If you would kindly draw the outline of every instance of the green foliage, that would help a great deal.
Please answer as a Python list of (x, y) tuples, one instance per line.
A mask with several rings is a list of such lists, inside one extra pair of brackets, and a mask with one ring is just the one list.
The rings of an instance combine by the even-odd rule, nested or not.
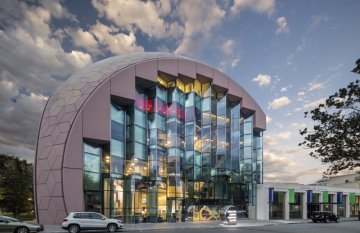
[(21, 213), (25, 212), (29, 212), (33, 210), (33, 172), (32, 165), (27, 163), (26, 161), (14, 156), (0, 154), (0, 210), (12, 213), (15, 218)]
[(313, 130), (309, 131), (307, 128), (300, 130), (300, 134), (304, 136), (304, 141), (298, 144), (314, 150), (309, 155), (315, 158), (321, 159), (322, 163), (328, 164), (330, 165), (325, 174), (329, 175), (336, 174), (340, 171), (348, 169), (352, 170), (360, 167), (360, 85), (359, 87), (360, 81), (356, 80), (355, 82), (351, 82), (346, 88), (342, 88), (337, 92), (326, 100), (325, 104), (321, 104), (316, 108), (309, 112), (311, 113), (305, 112), (305, 118), (310, 116), (315, 123)]

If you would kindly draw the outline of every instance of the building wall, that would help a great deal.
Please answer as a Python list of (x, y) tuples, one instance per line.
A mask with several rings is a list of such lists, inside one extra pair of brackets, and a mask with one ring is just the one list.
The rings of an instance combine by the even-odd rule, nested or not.
[[(99, 145), (108, 143), (110, 139), (110, 94), (118, 98), (120, 102), (130, 102), (135, 100), (135, 76), (156, 83), (157, 74), (161, 73), (168, 77), (180, 76), (188, 80), (200, 79), (212, 81), (214, 86), (221, 90), (225, 90), (230, 96), (232, 95), (240, 101), (241, 111), (253, 114), (253, 129), (257, 132), (264, 131), (266, 126), (265, 115), (253, 98), (242, 88), (222, 73), (213, 68), (199, 62), (173, 54), (159, 53), (138, 53), (124, 55), (111, 58), (98, 62), (80, 71), (69, 78), (63, 85), (59, 87), (49, 99), (43, 113), (40, 125), (36, 149), (35, 170), (35, 186), (37, 217), (39, 222), (43, 224), (60, 223), (69, 212), (84, 209), (84, 196), (80, 187), (83, 187), (83, 152), (82, 141), (86, 140)], [(256, 186), (252, 186), (253, 194)]]

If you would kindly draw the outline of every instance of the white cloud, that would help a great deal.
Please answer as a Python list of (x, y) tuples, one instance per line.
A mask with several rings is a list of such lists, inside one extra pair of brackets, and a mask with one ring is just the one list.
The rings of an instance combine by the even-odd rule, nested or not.
[(264, 74), (259, 74), (259, 75), (253, 78), (252, 81), (257, 82), (259, 86), (268, 86), (270, 85), (272, 80), (271, 76)]
[(296, 108), (292, 111), (297, 112), (303, 111), (302, 110), (302, 108)]
[(290, 104), (291, 102), (291, 101), (287, 96), (283, 96), (278, 98), (277, 98), (273, 100), (270, 103), (269, 101), (269, 105), (268, 108), (271, 109), (277, 109)]
[(213, 1), (193, 0), (195, 1), (181, 1), (177, 7), (177, 11), (180, 17), (181, 22), (184, 26), (184, 30), (183, 37), (180, 43), (175, 52), (181, 54), (193, 55), (204, 47), (207, 43), (211, 37), (211, 31), (221, 23), (225, 16), (225, 12), (217, 2)]
[(308, 87), (309, 85), (308, 91), (310, 91), (324, 88), (324, 83), (322, 83), (310, 82), (309, 84), (308, 82)]
[(231, 55), (233, 52), (235, 44), (235, 41), (230, 39), (228, 40), (227, 40), (223, 43), (222, 48), (223, 53), (226, 55)]
[(239, 61), (241, 60), (238, 58), (236, 59), (234, 59), (231, 63), (231, 68), (233, 68), (237, 66)]
[(242, 10), (247, 8), (255, 11), (259, 13), (265, 13), (269, 15), (270, 15), (274, 12), (275, 4), (275, 0), (235, 0), (233, 5), (231, 6), (230, 11), (233, 14), (237, 14)]
[(171, 11), (171, 6), (169, 1), (163, 1), (155, 3), (151, 1), (146, 1), (146, 2), (137, 0), (127, 1), (107, 1), (93, 0), (92, 3), (95, 9), (99, 12), (101, 17), (104, 17), (113, 22), (122, 29), (124, 29), (130, 32), (134, 32), (139, 29), (150, 37), (160, 38), (171, 37), (177, 38), (182, 34), (182, 30), (173, 31), (171, 32), (176, 34), (170, 34), (169, 32), (172, 26), (171, 23), (166, 22), (162, 17), (168, 15)]
[(282, 132), (277, 134), (277, 137), (281, 139), (288, 140), (290, 140), (291, 139), (293, 135), (292, 132), (288, 131), (284, 132)]
[(81, 28), (77, 28), (76, 30), (66, 30), (67, 32), (70, 36), (71, 37), (72, 43), (78, 47), (84, 48), (89, 52), (95, 55), (97, 55), (101, 54), (101, 53), (98, 47), (98, 43), (93, 34), (87, 31), (85, 31)]
[(277, 122), (274, 124), (280, 129), (284, 128), (283, 127), (283, 125), (281, 123)]
[(136, 44), (136, 38), (133, 32), (130, 32), (128, 35), (124, 33), (120, 33), (118, 28), (114, 27), (110, 27), (99, 22), (98, 22), (90, 28), (90, 32), (94, 35), (98, 42), (105, 47), (105, 49), (115, 54), (127, 53), (129, 52), (144, 51), (143, 47)]
[(268, 124), (272, 122), (272, 118), (268, 116), (266, 116), (266, 123)]
[(298, 129), (301, 129), (306, 127), (306, 124), (305, 123), (293, 122), (295, 123), (291, 123), (291, 126)]
[(289, 89), (286, 87), (282, 87), (280, 90), (280, 92), (285, 92)]
[(312, 102), (308, 103), (303, 106), (304, 109), (313, 109), (318, 107), (320, 103), (321, 104), (324, 104), (326, 100), (326, 98), (322, 98), (317, 100), (316, 100)]
[(289, 32), (289, 30), (286, 19), (285, 17), (281, 17), (277, 18), (276, 22), (278, 26), (277, 31), (276, 29), (276, 34), (287, 33)]
[(14, 13), (5, 11), (1, 17), (2, 21), (0, 32), (0, 49), (1, 53), (0, 60), (0, 145), (1, 148), (28, 148), (23, 152), (28, 154), (29, 150), (34, 150), (38, 123), (47, 98), (67, 77), (83, 67), (88, 65), (93, 62), (91, 56), (87, 53), (71, 49), (66, 51), (62, 47), (61, 42), (52, 30), (49, 24), (53, 17), (61, 18), (74, 18), (62, 7), (55, 2), (29, 6), (26, 2), (20, 2), (15, 0), (10, 3), (15, 5), (16, 17), (10, 16)]
[(305, 94), (305, 92), (298, 92), (297, 95), (300, 96), (304, 96)]

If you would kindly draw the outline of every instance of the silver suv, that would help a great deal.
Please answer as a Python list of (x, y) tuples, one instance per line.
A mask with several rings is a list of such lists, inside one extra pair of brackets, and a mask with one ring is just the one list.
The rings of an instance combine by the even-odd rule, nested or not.
[(110, 232), (114, 232), (118, 230), (123, 228), (123, 224), (121, 220), (115, 219), (110, 219), (98, 213), (90, 212), (71, 212), (64, 220), (62, 224), (62, 228), (66, 230), (70, 233), (77, 233), (81, 231), (82, 230), (91, 230), (106, 229)]

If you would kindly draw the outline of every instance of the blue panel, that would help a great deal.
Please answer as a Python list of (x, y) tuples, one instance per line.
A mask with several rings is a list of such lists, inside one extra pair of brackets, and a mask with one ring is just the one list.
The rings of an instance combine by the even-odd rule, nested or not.
[(343, 202), (343, 192), (337, 192), (337, 204), (342, 204)]
[(274, 201), (274, 189), (275, 188), (271, 187), (269, 189), (269, 203), (273, 203)]
[(307, 203), (312, 203), (313, 199), (312, 201), (312, 190), (307, 190)]

